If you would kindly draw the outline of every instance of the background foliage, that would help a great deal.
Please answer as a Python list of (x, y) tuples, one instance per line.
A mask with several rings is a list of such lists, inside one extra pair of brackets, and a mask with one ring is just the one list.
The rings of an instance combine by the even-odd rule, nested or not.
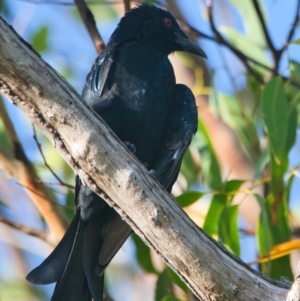
[[(300, 52), (299, 1), (269, 0), (243, 0), (188, 1), (178, 0), (152, 3), (165, 5), (181, 22), (184, 29), (208, 54), (208, 61), (204, 62), (182, 54), (171, 56), (178, 80), (187, 84), (193, 89), (199, 109), (199, 129), (184, 159), (179, 178), (173, 190), (174, 197), (196, 223), (235, 254), (268, 276), (278, 279), (283, 276), (293, 280), (292, 271), (296, 266), (300, 249), (299, 230), (300, 217), (299, 202), (300, 185), (299, 176), (299, 157)], [(95, 51), (74, 5), (64, 0), (0, 0), (0, 14), (61, 74), (79, 91), (96, 56)], [(42, 239), (48, 232), (48, 225), (33, 205), (24, 188), (8, 176), (3, 164), (0, 160), (0, 263), (0, 300), (48, 300), (54, 286), (40, 287), (32, 286), (24, 281), (24, 276), (52, 250), (48, 243), (56, 244), (58, 238)], [(109, 267), (107, 273), (107, 300), (152, 300), (163, 301), (186, 300), (190, 298), (186, 285), (143, 243), (137, 235), (132, 236)], [(37, 131), (38, 142), (42, 145), (42, 153), (33, 137), (34, 133), (26, 118), (3, 97), (2, 119), (5, 110), (12, 122), (26, 155), (69, 222), (73, 215), (74, 190), (67, 185), (74, 185), (73, 172), (59, 156), (48, 140)], [(124, 11), (123, 1), (88, 1), (102, 37), (107, 40)], [(11, 133), (4, 119), (0, 123), (0, 153), (13, 152)], [(30, 237), (22, 227), (15, 231), (18, 222), (31, 227), (39, 233), (40, 239)], [(52, 185), (59, 182), (48, 166), (56, 173), (60, 180), (68, 184)]]

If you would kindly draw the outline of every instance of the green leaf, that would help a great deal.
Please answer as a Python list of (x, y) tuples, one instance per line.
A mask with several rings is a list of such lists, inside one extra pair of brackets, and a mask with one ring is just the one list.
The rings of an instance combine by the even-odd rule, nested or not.
[(136, 248), (136, 253), (137, 259), (141, 267), (148, 273), (157, 273), (152, 263), (151, 255), (150, 254), (150, 250), (148, 246), (146, 246), (139, 236), (134, 233), (131, 236), (132, 239), (135, 244)]
[(225, 207), (226, 206), (227, 196), (223, 194), (215, 194), (213, 198), (209, 209), (204, 222), (203, 229), (208, 235), (212, 236), (218, 234), (219, 223), (221, 214)]
[[(99, 5), (90, 6), (90, 11), (92, 14), (97, 24), (98, 23), (99, 23), (112, 20), (118, 18), (118, 16), (115, 9), (111, 6), (113, 5), (106, 5), (105, 6), (106, 2), (105, 0), (98, 0), (98, 3), (100, 4), (101, 3), (105, 5)], [(74, 8), (72, 12), (76, 19), (81, 20), (80, 13), (79, 15), (78, 9)], [(90, 14), (88, 12), (87, 17), (90, 18)]]
[(166, 269), (172, 282), (182, 289), (183, 291), (187, 293), (187, 287), (186, 285), (180, 278), (171, 268), (167, 267), (166, 268)]
[(265, 48), (257, 45), (252, 42), (248, 37), (241, 34), (230, 28), (222, 26), (221, 31), (225, 33), (228, 37), (233, 45), (239, 49), (243, 54), (267, 66), (270, 66), (269, 62), (266, 57), (265, 52)]
[(166, 269), (160, 274), (159, 275), (156, 283), (155, 294), (155, 301), (159, 301), (163, 300), (163, 298), (169, 295), (172, 295), (172, 282)]
[(201, 192), (193, 191), (190, 191), (186, 192), (177, 197), (176, 196), (176, 200), (181, 207), (185, 207), (190, 205), (197, 201), (198, 200), (203, 196), (203, 193)]
[(260, 195), (256, 194), (255, 195), (256, 199), (259, 205), (261, 210), (260, 215), (257, 234), (258, 234), (258, 240), (259, 252), (260, 256), (262, 256), (266, 254), (270, 251), (272, 244), (273, 246), (272, 239), (270, 221), (271, 220), (269, 216), (269, 210), (267, 209), (267, 205), (265, 201)]
[(229, 247), (236, 256), (240, 256), (240, 242), (239, 238), (238, 219), (238, 206), (236, 205), (232, 205), (234, 206), (229, 206), (225, 207), (221, 215), (219, 226), (219, 240), (225, 245)]
[(49, 34), (49, 30), (48, 27), (44, 26), (43, 26), (36, 32), (32, 38), (31, 44), (34, 49), (39, 53), (40, 53), (48, 49), (49, 47), (48, 38)]
[(197, 172), (190, 150), (188, 149), (185, 154), (183, 159), (180, 171), (184, 176), (186, 179), (188, 183), (188, 187), (195, 183)]
[(201, 155), (202, 161), (202, 169), (204, 176), (205, 180), (211, 188), (212, 188), (216, 190), (220, 188), (222, 183), (222, 181), (220, 169), (216, 154), (212, 143), (209, 135), (205, 126), (203, 122), (199, 119), (199, 129), (196, 135), (200, 136), (201, 135), (206, 144), (204, 147), (199, 150)]
[(288, 119), (288, 115), (287, 102), (284, 88), (281, 77), (276, 77), (268, 82), (265, 87), (263, 91), (262, 98), (262, 110), (263, 118), (268, 134), (271, 150), (273, 153), (278, 164), (279, 164), (282, 159), (286, 145), (287, 141)]

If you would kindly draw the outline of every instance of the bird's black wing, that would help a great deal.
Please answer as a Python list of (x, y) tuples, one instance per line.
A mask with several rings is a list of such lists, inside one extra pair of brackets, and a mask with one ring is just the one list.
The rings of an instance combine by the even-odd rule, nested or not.
[(155, 177), (166, 190), (170, 192), (177, 178), (184, 155), (190, 144), (191, 140), (197, 129), (197, 108), (195, 102), (195, 98), (191, 90), (186, 85), (176, 84), (173, 95), (173, 104), (172, 109), (169, 113), (164, 131), (163, 138), (160, 150), (153, 168), (155, 172)]

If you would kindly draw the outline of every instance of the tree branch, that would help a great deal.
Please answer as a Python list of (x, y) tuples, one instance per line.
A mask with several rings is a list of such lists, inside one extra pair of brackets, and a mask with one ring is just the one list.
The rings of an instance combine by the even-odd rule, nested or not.
[(49, 234), (48, 232), (42, 231), (36, 229), (23, 224), (18, 223), (10, 220), (0, 215), (0, 223), (2, 223), (25, 234), (38, 238), (44, 241), (53, 247), (55, 247), (57, 244), (53, 240)]
[[(42, 149), (42, 147), (38, 140), (36, 130), (34, 125), (32, 125), (34, 134), (33, 137), (35, 141), (41, 155), (43, 159), (44, 163), (44, 164), (46, 167), (50, 172), (57, 180), (58, 182), (60, 182), (55, 185), (60, 185), (66, 187), (70, 189), (74, 189), (76, 188), (72, 185), (66, 183), (62, 181), (59, 177), (54, 171), (49, 164), (48, 164)], [(43, 183), (45, 183), (44, 181)], [(40, 182), (41, 184), (41, 181)], [(52, 184), (53, 186), (53, 183)]]
[(0, 18), (0, 91), (8, 96), (28, 117), (33, 123), (39, 126), (52, 142), (66, 161), (81, 178), (97, 193), (116, 209), (123, 218), (142, 239), (161, 256), (170, 267), (174, 269), (187, 284), (200, 300), (239, 300), (248, 301), (252, 300), (277, 301), (284, 299), (288, 288), (287, 284), (269, 279), (259, 274), (227, 251), (215, 241), (209, 237), (191, 221), (178, 205), (148, 173), (147, 169), (124, 146), (116, 136), (86, 104), (79, 98), (78, 94), (21, 39), (4, 21)]

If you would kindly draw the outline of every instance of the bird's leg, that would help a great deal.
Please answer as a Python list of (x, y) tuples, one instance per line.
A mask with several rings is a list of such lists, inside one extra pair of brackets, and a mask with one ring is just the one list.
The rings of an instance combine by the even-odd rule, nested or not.
[[(149, 174), (149, 175), (155, 179), (156, 179), (156, 171), (152, 169), (148, 172)], [(148, 169), (149, 165), (148, 162), (144, 162), (146, 163), (143, 163), (146, 168)]]
[(126, 141), (124, 142), (123, 142), (128, 149), (134, 154), (136, 153), (136, 146), (132, 143), (128, 142), (130, 141)]
[(149, 175), (155, 179), (156, 179), (156, 171), (152, 169), (149, 171)]

